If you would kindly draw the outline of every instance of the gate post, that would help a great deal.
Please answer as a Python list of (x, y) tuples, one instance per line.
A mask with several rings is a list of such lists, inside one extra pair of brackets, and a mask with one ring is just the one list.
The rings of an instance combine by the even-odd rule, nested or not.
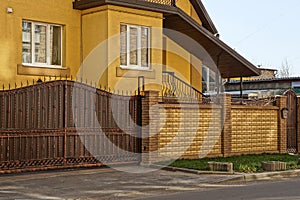
[(144, 165), (148, 165), (156, 161), (157, 161), (158, 139), (159, 116), (159, 112), (158, 101), (159, 91), (145, 91), (144, 93), (145, 95), (143, 99), (142, 97), (142, 140), (142, 149), (141, 164)]
[(286, 153), (287, 151), (287, 119), (284, 119), (282, 115), (282, 109), (286, 108), (287, 106), (287, 97), (285, 96), (280, 96), (276, 101), (276, 106), (280, 107), (279, 108), (278, 119), (278, 147), (279, 153)]
[(297, 96), (297, 150), (299, 154), (300, 148), (300, 124), (299, 126), (300, 120), (300, 96)]
[(231, 95), (229, 94), (224, 94), (220, 95), (220, 97), (221, 102), (219, 103), (223, 106), (222, 109), (222, 122), (224, 123), (223, 128), (221, 135), (221, 147), (222, 153), (224, 157), (227, 157), (231, 155), (232, 147), (232, 116)]

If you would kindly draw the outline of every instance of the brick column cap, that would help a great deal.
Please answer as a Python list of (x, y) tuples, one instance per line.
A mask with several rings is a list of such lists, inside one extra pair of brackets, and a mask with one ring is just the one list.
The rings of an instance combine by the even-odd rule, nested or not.
[(144, 92), (145, 96), (158, 96), (159, 95), (159, 91), (155, 90), (147, 90), (145, 91)]

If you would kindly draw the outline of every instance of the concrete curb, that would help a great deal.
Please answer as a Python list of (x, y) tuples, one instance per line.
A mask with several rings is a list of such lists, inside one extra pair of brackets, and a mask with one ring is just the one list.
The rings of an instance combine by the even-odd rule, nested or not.
[(229, 172), (225, 172), (209, 171), (203, 171), (190, 169), (174, 167), (158, 165), (151, 164), (150, 166), (149, 164), (149, 167), (159, 169), (170, 171), (174, 171), (174, 172), (176, 171), (188, 173), (197, 174), (209, 174), (214, 175), (212, 174), (219, 175), (235, 175), (235, 173)]
[(266, 180), (272, 178), (287, 178), (296, 177), (300, 176), (300, 170), (297, 169), (297, 170), (280, 171), (276, 172), (267, 172), (251, 174), (244, 174), (240, 179), (240, 180), (247, 181), (264, 180)]
[[(231, 175), (227, 180), (224, 180), (217, 183), (222, 183), (236, 181), (250, 181), (263, 180), (267, 180), (271, 178), (286, 178), (299, 177), (300, 175), (300, 171), (299, 169), (295, 170), (282, 171), (272, 172), (266, 172), (249, 174), (243, 173), (239, 173), (233, 172), (235, 173), (224, 172), (206, 171), (202, 171), (190, 169), (180, 168), (167, 166), (155, 165), (153, 165), (153, 164), (148, 167), (170, 171), (171, 171), (177, 172), (176, 171), (187, 173), (197, 174), (199, 175), (204, 174), (209, 175), (207, 174), (214, 175), (222, 175), (226, 176)], [(231, 176), (233, 175), (237, 175), (235, 177)]]

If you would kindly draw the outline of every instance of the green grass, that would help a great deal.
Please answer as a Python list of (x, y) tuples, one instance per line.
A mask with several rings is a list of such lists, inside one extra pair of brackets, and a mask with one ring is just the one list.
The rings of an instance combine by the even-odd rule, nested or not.
[(175, 167), (192, 169), (201, 170), (209, 170), (207, 162), (229, 162), (233, 163), (234, 167), (234, 171), (239, 172), (253, 173), (254, 172), (261, 172), (263, 171), (262, 167), (261, 162), (266, 161), (279, 161), (286, 162), (287, 164), (287, 168), (288, 170), (293, 169), (299, 169), (300, 165), (297, 165), (298, 161), (300, 157), (299, 155), (277, 154), (263, 154), (259, 155), (249, 155), (235, 156), (226, 158), (222, 157), (216, 158), (206, 158), (195, 160), (189, 160), (185, 159), (176, 161), (169, 165)]

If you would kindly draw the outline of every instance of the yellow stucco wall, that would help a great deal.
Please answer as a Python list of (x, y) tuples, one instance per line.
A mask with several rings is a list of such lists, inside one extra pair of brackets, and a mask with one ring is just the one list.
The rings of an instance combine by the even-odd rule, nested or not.
[(166, 71), (171, 72), (175, 72), (175, 76), (179, 77), (185, 81), (190, 82), (190, 55), (186, 50), (181, 47), (175, 42), (169, 38), (165, 38), (166, 43), (165, 41), (166, 47), (165, 45), (166, 51), (165, 57), (166, 67)]
[(169, 72), (175, 72), (175, 76), (176, 76), (192, 85), (194, 87), (201, 92), (202, 90), (202, 61), (197, 58), (178, 45), (177, 43), (170, 39), (166, 37), (164, 38), (165, 42), (165, 47), (164, 47), (166, 50), (164, 54), (165, 58), (164, 59), (165, 70)]
[(201, 92), (202, 92), (202, 61), (196, 57), (192, 55), (191, 56), (191, 60), (190, 83), (194, 88)]
[(202, 23), (194, 8), (190, 2), (189, 0), (179, 0), (177, 1), (176, 2), (176, 6), (181, 9), (190, 16), (201, 25), (202, 25)]
[[(63, 34), (65, 38), (63, 42), (64, 53), (63, 54), (63, 67), (67, 67), (72, 68), (70, 73), (76, 72), (80, 65), (80, 11), (74, 10), (72, 7), (73, 0), (51, 0), (47, 1), (33, 0), (2, 0), (0, 4), (0, 62), (0, 79), (1, 83), (6, 84), (16, 82), (23, 82), (34, 79), (37, 80), (39, 76), (18, 75), (17, 69), (19, 68), (16, 66), (22, 64), (22, 19), (48, 23), (63, 25)], [(34, 68), (35, 73), (40, 72), (40, 74), (48, 74), (49, 69), (41, 68)], [(9, 7), (13, 8), (13, 13), (9, 14), (5, 11)], [(25, 72), (31, 69), (29, 68), (25, 68)]]
[[(57, 75), (82, 76), (84, 80), (96, 82), (100, 80), (100, 84), (111, 88), (118, 87), (120, 84), (124, 90), (130, 90), (137, 87), (137, 76), (146, 76), (146, 89), (161, 89), (163, 64), (168, 66), (167, 71), (177, 71), (176, 75), (190, 83), (198, 89), (201, 90), (201, 80), (198, 80), (199, 76), (195, 72), (194, 68), (191, 64), (191, 55), (179, 46), (177, 48), (180, 54), (175, 54), (171, 51), (164, 54), (162, 50), (163, 40), (162, 30), (159, 29), (163, 27), (163, 15), (159, 13), (109, 5), (81, 11), (73, 9), (72, 4), (73, 0), (53, 0), (47, 1), (33, 0), (29, 1), (13, 0), (3, 0), (0, 5), (0, 42), (1, 46), (0, 51), (0, 78), (1, 84), (6, 84), (16, 82), (25, 82), (32, 79), (36, 80), (41, 77), (51, 75)], [(63, 26), (63, 70), (57, 69), (22, 66), (21, 71), (19, 67), (22, 63), (22, 20), (28, 20), (45, 23), (58, 24)], [(120, 41), (118, 36), (121, 23), (145, 26), (151, 27), (151, 44), (153, 48), (151, 50), (151, 69), (148, 71), (120, 70), (120, 64), (119, 59), (113, 59), (119, 56)], [(191, 5), (188, 0), (180, 0), (177, 5), (201, 24), (201, 22), (194, 9)], [(167, 39), (167, 48), (177, 45), (173, 41)], [(107, 70), (101, 71), (99, 63), (110, 66)], [(9, 6), (15, 11), (11, 14), (5, 13)], [(113, 40), (103, 44), (104, 40), (116, 36)], [(101, 49), (95, 50), (98, 45), (102, 45)], [(95, 55), (101, 55), (101, 57), (95, 57)]]
[[(94, 77), (93, 80), (96, 81), (99, 75), (101, 76), (100, 84), (108, 87), (112, 90), (136, 90), (138, 83), (137, 76), (145, 76), (146, 85), (146, 89), (154, 89), (159, 90), (162, 77), (162, 69), (161, 65), (162, 61), (162, 29), (161, 31), (163, 17), (161, 13), (158, 13), (127, 8), (109, 5), (104, 6), (84, 11), (82, 20), (83, 24), (83, 56), (86, 63), (84, 64), (83, 75), (89, 77)], [(146, 71), (130, 70), (122, 70), (120, 67), (120, 62), (119, 58), (120, 52), (120, 24), (125, 24), (151, 27), (151, 34), (151, 63), (150, 70)], [(99, 52), (96, 56), (90, 55), (94, 52)], [(97, 65), (101, 62), (101, 66)], [(98, 73), (94, 73), (96, 69)]]
[[(83, 77), (83, 79), (88, 79), (89, 81), (98, 82), (102, 86), (107, 86), (108, 76), (107, 70), (104, 66), (107, 66), (108, 46), (104, 43), (108, 37), (108, 14), (107, 5), (102, 7), (96, 8), (83, 11), (82, 16), (82, 49), (83, 63), (81, 68), (81, 72), (78, 72), (78, 75)], [(98, 64), (103, 64), (102, 67)], [(96, 47), (99, 46), (99, 48)]]
[[(108, 86), (113, 88), (117, 88), (122, 87), (122, 89), (129, 90), (133, 88), (137, 88), (137, 76), (145, 76), (146, 85), (146, 89), (151, 89), (161, 90), (160, 86), (162, 78), (162, 69), (161, 65), (162, 61), (162, 35), (163, 17), (161, 13), (158, 13), (133, 9), (118, 7), (114, 6), (110, 6), (108, 16), (108, 36), (118, 36), (114, 39), (109, 41), (108, 47), (109, 51), (109, 60), (115, 60), (109, 67), (109, 75)], [(114, 49), (120, 49), (120, 39), (119, 35), (120, 31), (120, 23), (126, 24), (150, 27), (150, 43), (151, 47), (150, 60), (150, 71), (146, 72), (145, 71), (125, 70), (120, 69), (120, 64), (119, 59), (116, 60), (114, 59), (119, 57), (119, 50), (117, 51)], [(109, 76), (112, 75), (116, 75), (117, 70), (121, 70), (117, 76)]]
[[(164, 55), (165, 56), (164, 61), (164, 65), (166, 65), (164, 70), (168, 71), (175, 72), (175, 75), (187, 82), (197, 89), (197, 90), (202, 91), (202, 62), (177, 44), (177, 43), (168, 38), (165, 38), (165, 47), (166, 51)], [(188, 0), (179, 0), (176, 2), (176, 6), (181, 9), (190, 16), (197, 22), (202, 26), (202, 23), (194, 8)]]
[[(110, 88), (129, 90), (137, 87), (137, 76), (145, 76), (147, 85), (146, 89), (155, 89), (160, 90), (160, 86), (162, 78), (162, 70), (175, 72), (175, 75), (187, 82), (200, 91), (202, 90), (202, 80), (201, 76), (202, 72), (202, 62), (194, 57), (175, 42), (165, 37), (165, 44), (166, 52), (164, 53), (161, 51), (163, 43), (161, 31), (152, 29), (162, 28), (163, 17), (161, 13), (157, 13), (153, 12), (114, 6), (103, 6), (103, 7), (91, 9), (83, 12), (83, 54), (85, 59), (92, 49), (105, 40), (105, 37), (108, 38), (114, 37), (115, 38), (107, 43), (108, 55), (108, 60), (105, 61), (109, 63), (109, 67), (108, 70), (102, 73), (100, 84), (106, 85)], [(120, 70), (120, 59), (116, 59), (119, 55), (119, 51), (120, 41), (118, 35), (120, 31), (120, 23), (152, 27), (151, 40), (153, 46), (159, 49), (152, 49), (151, 54), (151, 62), (152, 64), (150, 72), (144, 72), (132, 70)], [(177, 6), (185, 12), (201, 25), (202, 23), (191, 3), (187, 0), (177, 1)], [(98, 29), (94, 27), (95, 23), (100, 28)]]

